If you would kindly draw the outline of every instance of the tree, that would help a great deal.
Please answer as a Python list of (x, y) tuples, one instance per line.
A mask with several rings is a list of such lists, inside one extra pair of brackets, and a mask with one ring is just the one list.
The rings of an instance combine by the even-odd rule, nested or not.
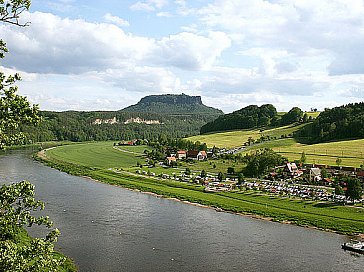
[(282, 125), (286, 125), (297, 122), (301, 121), (301, 120), (303, 116), (303, 112), (300, 108), (296, 107), (293, 107), (290, 111), (282, 116), (281, 121)]
[(353, 178), (348, 177), (346, 181), (347, 185), (347, 189), (345, 193), (345, 196), (354, 201), (354, 200), (358, 200), (361, 199), (363, 193), (363, 189), (361, 183), (359, 179)]
[[(18, 237), (24, 237), (24, 226), (30, 227), (35, 224), (45, 226), (51, 229), (52, 223), (48, 217), (36, 217), (31, 215), (31, 212), (44, 209), (44, 203), (34, 199), (34, 185), (26, 181), (15, 184), (3, 185), (0, 189), (0, 271), (58, 271), (60, 266), (64, 263), (65, 258), (61, 257), (56, 258), (54, 254), (54, 245), (60, 233), (57, 229), (53, 229), (47, 234), (45, 238), (29, 238), (27, 241)], [(8, 146), (25, 143), (25, 135), (19, 131), (19, 126), (23, 124), (37, 124), (40, 120), (38, 113), (38, 105), (31, 106), (27, 99), (17, 94), (18, 88), (14, 84), (21, 79), (18, 74), (8, 76), (0, 71), (0, 149), (4, 149)], [(31, 0), (0, 0), (0, 21), (22, 27), (26, 26), (30, 23), (20, 23), (19, 19), (21, 14), (25, 11), (29, 9)], [(8, 50), (4, 41), (0, 39), (0, 59), (3, 59)]]
[(34, 185), (26, 181), (9, 185), (3, 185), (0, 190), (0, 271), (46, 271), (58, 271), (58, 267), (66, 260), (63, 258), (54, 258), (54, 245), (60, 233), (58, 229), (53, 229), (47, 234), (45, 238), (36, 238), (32, 239), (27, 243), (22, 244), (16, 243), (17, 237), (22, 233), (25, 226), (31, 227), (33, 225), (43, 225), (48, 228), (52, 228), (52, 223), (48, 217), (35, 217), (31, 215), (31, 212), (44, 209), (44, 203), (40, 201), (35, 200), (34, 195)]
[(230, 174), (234, 174), (235, 173), (235, 169), (232, 167), (228, 167), (227, 169), (227, 173)]
[(322, 168), (321, 171), (321, 177), (323, 178), (327, 178), (328, 177), (328, 173), (326, 169), (324, 168)]
[(237, 184), (240, 185), (243, 183), (244, 179), (244, 175), (242, 173), (238, 173), (238, 180)]
[[(19, 125), (22, 124), (34, 124), (38, 123), (40, 119), (38, 115), (38, 106), (36, 105), (31, 106), (27, 99), (24, 97), (17, 95), (18, 88), (13, 84), (21, 79), (19, 74), (6, 76), (3, 72), (0, 72), (0, 149), (3, 149), (7, 146), (17, 144), (22, 144), (25, 142), (25, 138), (24, 134), (18, 131)], [(0, 22), (8, 23), (20, 26), (25, 26), (29, 23), (21, 24), (19, 21), (19, 15), (30, 7), (30, 0), (16, 0), (8, 1), (0, 0)], [(0, 59), (3, 59), (8, 51), (6, 44), (3, 40), (0, 40)]]
[(221, 183), (223, 181), (225, 177), (223, 173), (221, 172), (219, 172), (218, 175), (218, 179)]
[(286, 159), (279, 154), (270, 149), (260, 149), (251, 154), (247, 154), (243, 159), (243, 162), (247, 163), (246, 164), (246, 166), (244, 170), (244, 174), (249, 177), (257, 177), (261, 175), (267, 174), (270, 169), (274, 167), (283, 164), (284, 160)]
[(343, 189), (340, 185), (336, 185), (338, 186), (335, 186), (335, 194), (338, 195), (344, 195), (345, 194)]
[(303, 164), (305, 163), (307, 158), (306, 157), (304, 150), (301, 154), (300, 162)]
[(337, 157), (336, 162), (337, 165), (340, 166), (342, 162), (342, 159), (339, 157)]

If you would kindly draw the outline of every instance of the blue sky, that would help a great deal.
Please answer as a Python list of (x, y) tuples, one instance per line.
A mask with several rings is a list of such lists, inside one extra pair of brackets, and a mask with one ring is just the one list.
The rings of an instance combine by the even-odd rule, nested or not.
[(28, 28), (19, 28), (9, 25), (0, 25), (1, 37), (7, 42), (10, 52), (0, 65), (1, 69), (9, 73), (16, 71), (21, 73), (23, 80), (19, 85), (21, 94), (25, 95), (43, 110), (117, 110), (136, 103), (141, 97), (152, 94), (181, 93), (201, 96), (205, 104), (230, 112), (251, 104), (273, 103), (279, 111), (286, 111), (297, 105), (304, 110), (321, 109), (364, 100), (364, 0), (358, 0), (209, 0), (139, 0), (117, 1), (33, 0), (31, 10), (21, 18), (32, 22)]

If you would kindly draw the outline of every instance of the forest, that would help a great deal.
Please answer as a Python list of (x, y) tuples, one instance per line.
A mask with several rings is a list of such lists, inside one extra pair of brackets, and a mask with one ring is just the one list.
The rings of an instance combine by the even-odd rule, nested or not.
[(67, 140), (76, 142), (87, 141), (121, 140), (142, 139), (157, 139), (162, 133), (173, 138), (181, 138), (198, 134), (202, 125), (213, 120), (224, 113), (222, 111), (203, 105), (200, 96), (193, 97), (182, 94), (183, 95), (158, 95), (143, 97), (139, 103), (118, 111), (94, 111), (88, 112), (68, 111), (64, 112), (40, 111), (41, 121), (38, 126), (26, 125), (21, 126), (20, 129), (25, 135), (30, 142), (59, 141)]
[(311, 142), (315, 143), (346, 139), (357, 139), (364, 138), (364, 101), (359, 103), (355, 103), (344, 105), (330, 109), (326, 109), (310, 124), (304, 127), (296, 133), (295, 137), (304, 137), (309, 138)]

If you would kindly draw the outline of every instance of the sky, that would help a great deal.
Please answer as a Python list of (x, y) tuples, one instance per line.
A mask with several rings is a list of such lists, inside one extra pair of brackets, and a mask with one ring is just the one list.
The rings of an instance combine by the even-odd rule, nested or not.
[(41, 110), (63, 111), (68, 110), (118, 110), (137, 102), (146, 95), (159, 94), (177, 94), (200, 95), (204, 104), (221, 109), (227, 113), (252, 104), (272, 104), (280, 111), (287, 111), (296, 105), (306, 112), (315, 107), (320, 110), (349, 103), (364, 101), (364, 0), (193, 0), (110, 0), (106, 1), (84, 0), (33, 0), (31, 9), (20, 18), (22, 22), (31, 22), (30, 26), (24, 28), (4, 24), (0, 25), (0, 37), (7, 42), (9, 53), (0, 63), (0, 69), (8, 73), (20, 72), (23, 80), (18, 85), (20, 94), (27, 96), (32, 103), (39, 104)]

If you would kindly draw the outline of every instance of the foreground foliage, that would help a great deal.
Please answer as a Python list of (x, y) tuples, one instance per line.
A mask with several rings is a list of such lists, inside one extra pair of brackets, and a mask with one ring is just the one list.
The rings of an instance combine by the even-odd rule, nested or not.
[[(58, 253), (54, 252), (54, 245), (60, 233), (57, 229), (53, 229), (47, 234), (45, 238), (30, 238), (23, 227), (30, 227), (34, 225), (43, 225), (50, 229), (52, 224), (48, 217), (34, 217), (31, 212), (44, 209), (44, 203), (34, 199), (34, 185), (26, 181), (18, 183), (9, 185), (3, 185), (0, 189), (0, 271), (74, 271), (75, 269), (69, 259), (66, 266), (66, 258), (62, 256)], [(27, 98), (17, 94), (18, 88), (15, 83), (20, 80), (19, 74), (11, 75), (7, 75), (0, 71), (0, 150), (19, 144), (24, 144), (26, 141), (25, 135), (18, 129), (23, 125), (34, 125), (40, 122), (37, 105), (31, 105)], [(28, 22), (24, 23), (20, 22), (20, 15), (29, 9), (31, 2), (30, 0), (10, 0), (8, 1), (0, 0), (0, 22), (22, 27), (28, 26)], [(4, 41), (0, 39), (0, 59), (3, 59), (8, 50)]]
[(62, 271), (61, 267), (65, 264), (66, 258), (55, 254), (54, 245), (60, 233), (56, 228), (49, 231), (45, 238), (30, 238), (24, 230), (24, 227), (30, 227), (34, 225), (41, 225), (46, 226), (49, 230), (52, 226), (52, 222), (46, 216), (34, 217), (31, 213), (35, 211), (44, 209), (44, 203), (34, 198), (34, 185), (27, 181), (23, 181), (19, 183), (7, 185), (3, 185), (0, 190), (0, 271)]

